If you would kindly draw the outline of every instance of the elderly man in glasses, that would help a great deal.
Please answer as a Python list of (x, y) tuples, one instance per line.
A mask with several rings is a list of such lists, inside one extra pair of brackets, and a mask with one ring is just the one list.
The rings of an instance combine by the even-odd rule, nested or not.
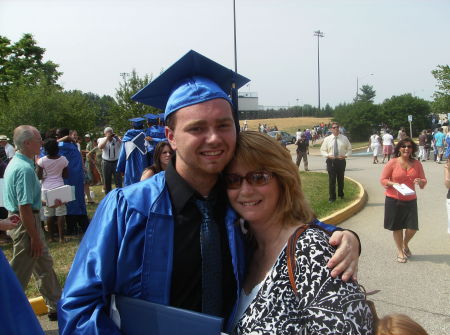
[(347, 137), (340, 133), (338, 122), (333, 122), (331, 129), (332, 134), (325, 138), (320, 149), (322, 156), (326, 157), (327, 170), (329, 177), (329, 203), (336, 201), (336, 181), (338, 185), (338, 195), (342, 200), (344, 197), (344, 176), (346, 165), (346, 158), (351, 155), (352, 151), (351, 145)]
[[(217, 316), (225, 319), (225, 330), (229, 333), (235, 315), (245, 269), (244, 248), (240, 230), (235, 224), (238, 215), (229, 207), (220, 174), (233, 157), (236, 144), (238, 118), (229, 95), (234, 85), (238, 88), (246, 84), (249, 80), (192, 50), (135, 95), (134, 100), (165, 110), (165, 133), (169, 143), (176, 153), (166, 170), (142, 182), (111, 191), (101, 203), (80, 246), (68, 277), (59, 307), (60, 316), (59, 329), (61, 334), (120, 334), (123, 328), (117, 321), (114, 294)], [(358, 243), (351, 232), (337, 232), (332, 235), (341, 243), (334, 262), (336, 272), (351, 277), (357, 264)], [(148, 323), (142, 327), (153, 327)]]

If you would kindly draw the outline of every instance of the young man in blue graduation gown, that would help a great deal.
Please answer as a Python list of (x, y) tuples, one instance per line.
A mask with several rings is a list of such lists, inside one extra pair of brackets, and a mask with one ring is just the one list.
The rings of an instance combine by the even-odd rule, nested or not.
[(149, 114), (144, 115), (147, 120), (147, 124), (148, 126), (145, 132), (147, 144), (147, 150), (148, 154), (147, 154), (149, 166), (153, 164), (153, 160), (154, 150), (157, 144), (162, 141), (166, 141), (165, 129), (163, 120), (164, 118), (164, 114), (153, 114), (149, 113)]
[[(225, 191), (219, 181), (220, 174), (233, 155), (236, 143), (237, 130), (235, 126), (237, 119), (228, 94), (233, 84), (238, 88), (246, 84), (247, 79), (191, 50), (176, 63), (134, 96), (136, 100), (165, 110), (166, 134), (169, 142), (176, 154), (166, 170), (145, 181), (111, 192), (101, 203), (80, 246), (67, 279), (58, 311), (60, 334), (120, 334), (120, 330), (110, 317), (112, 294), (127, 296), (167, 305), (224, 317), (226, 321), (225, 331), (230, 331), (245, 272), (244, 247), (239, 226), (235, 224), (238, 215), (228, 206)], [(334, 269), (339, 273), (344, 271), (352, 273), (357, 264), (359, 242), (350, 231), (333, 233), (341, 243), (333, 261), (340, 264)], [(212, 245), (216, 256), (220, 258), (219, 267), (215, 264), (207, 271), (202, 267), (211, 254), (204, 253), (200, 235), (204, 233), (203, 226), (208, 217), (201, 209), (203, 205), (213, 205), (209, 218), (218, 241)], [(222, 274), (215, 282), (210, 281), (216, 270)], [(217, 289), (210, 291), (212, 284)]]
[(4, 334), (27, 335), (31, 334), (36, 335), (43, 335), (44, 333), (34, 313), (28, 300), (25, 295), (21, 286), (15, 274), (12, 270), (2, 250), (0, 248), (0, 297), (1, 301), (0, 306), (0, 333)]
[(124, 186), (126, 186), (139, 182), (143, 171), (149, 165), (146, 153), (145, 140), (145, 135), (143, 127), (145, 119), (140, 117), (139, 118), (135, 118), (128, 120), (132, 122), (133, 129), (129, 129), (122, 138), (122, 144), (116, 171), (120, 173), (124, 174)]
[(67, 203), (67, 214), (66, 218), (68, 235), (75, 234), (81, 232), (85, 232), (89, 223), (86, 207), (84, 191), (84, 180), (82, 156), (76, 144), (72, 140), (69, 135), (69, 130), (65, 128), (59, 128), (56, 133), (58, 139), (59, 155), (65, 156), (69, 163), (69, 177), (63, 180), (65, 185), (71, 185), (75, 187), (75, 194), (76, 200)]

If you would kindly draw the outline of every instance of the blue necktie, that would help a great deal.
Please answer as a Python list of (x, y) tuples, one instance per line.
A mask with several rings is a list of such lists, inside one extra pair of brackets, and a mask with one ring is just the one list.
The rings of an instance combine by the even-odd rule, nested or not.
[(222, 269), (221, 242), (219, 228), (213, 217), (213, 202), (200, 199), (196, 199), (196, 204), (202, 215), (202, 219), (200, 233), (200, 238), (202, 261), (202, 312), (211, 315), (220, 316), (222, 312)]

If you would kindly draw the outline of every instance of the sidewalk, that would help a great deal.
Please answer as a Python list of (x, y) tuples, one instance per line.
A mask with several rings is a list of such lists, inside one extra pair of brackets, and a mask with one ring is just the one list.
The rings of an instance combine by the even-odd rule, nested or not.
[[(447, 234), (446, 191), (444, 184), (444, 164), (437, 164), (430, 160), (423, 164), (428, 183), (424, 190), (418, 190), (419, 230), (409, 245), (413, 255), (405, 265), (395, 262), (396, 254), (392, 233), (383, 228), (384, 208), (384, 191), (378, 180), (384, 164), (372, 164), (371, 156), (354, 156), (347, 160), (346, 176), (354, 179), (361, 183), (368, 193), (368, 201), (364, 209), (339, 226), (354, 230), (359, 234), (362, 244), (362, 251), (359, 270), (359, 282), (364, 285), (367, 291), (382, 290), (377, 294), (369, 298), (375, 302), (380, 317), (390, 313), (402, 313), (408, 315), (421, 324), (430, 335), (439, 335), (450, 334), (450, 234)], [(315, 150), (309, 158), (309, 166), (312, 171), (326, 172), (324, 159)]]

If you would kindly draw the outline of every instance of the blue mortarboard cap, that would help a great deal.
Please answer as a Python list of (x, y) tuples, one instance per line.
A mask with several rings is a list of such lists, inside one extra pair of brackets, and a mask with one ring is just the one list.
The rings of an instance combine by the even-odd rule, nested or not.
[(157, 108), (165, 110), (164, 117), (164, 121), (172, 113), (184, 107), (217, 98), (222, 98), (227, 100), (231, 103), (229, 96), (234, 83), (236, 89), (238, 89), (250, 81), (250, 80), (196, 52), (191, 50), (158, 77), (134, 95), (131, 99)]
[(154, 114), (150, 113), (149, 114), (145, 114), (144, 116), (147, 120), (151, 121), (149, 120), (156, 120), (158, 118), (158, 114)]
[(145, 121), (145, 118), (139, 117), (137, 118), (132, 118), (128, 120), (132, 123), (132, 124), (134, 127), (138, 127), (142, 126), (144, 121)]

